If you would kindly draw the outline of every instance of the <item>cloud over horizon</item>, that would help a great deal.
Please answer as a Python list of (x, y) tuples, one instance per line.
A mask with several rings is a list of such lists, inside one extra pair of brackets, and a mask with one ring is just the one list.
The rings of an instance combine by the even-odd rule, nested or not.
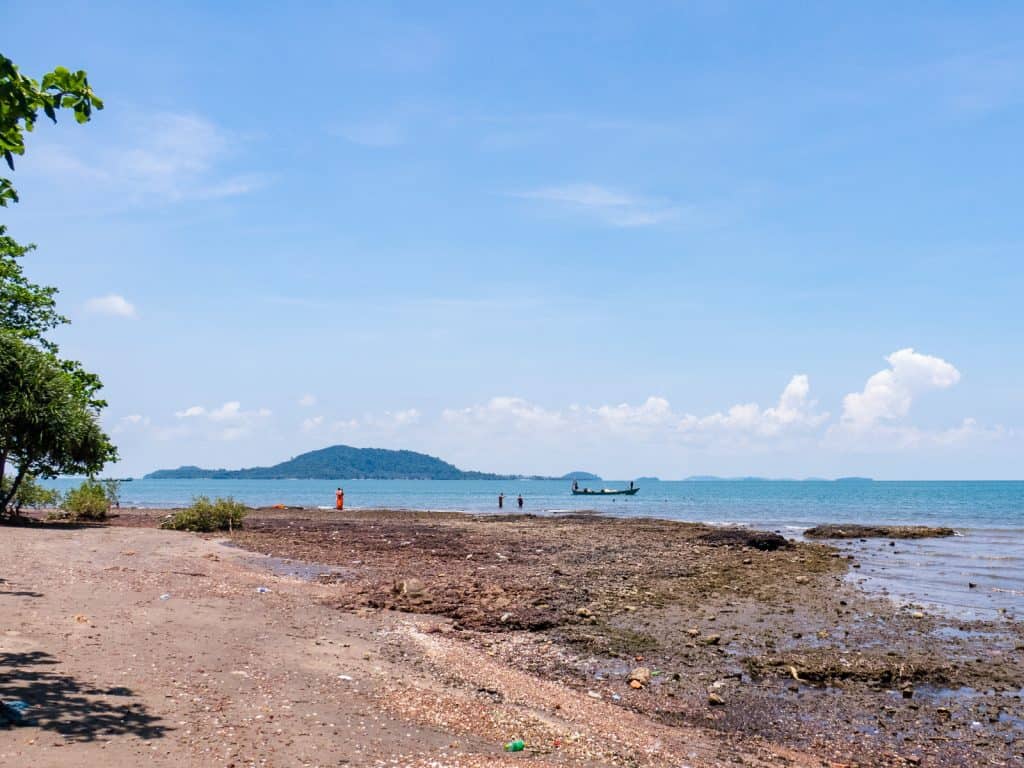
[(137, 313), (135, 306), (119, 294), (107, 294), (109, 295), (88, 299), (85, 305), (86, 310), (92, 314), (96, 314), (120, 317), (135, 317)]
[[(578, 451), (579, 447), (612, 444), (624, 449), (656, 448), (662, 452), (698, 450), (733, 456), (815, 450), (843, 455), (850, 452), (903, 450), (929, 446), (939, 449), (972, 440), (992, 441), (1012, 434), (1001, 426), (985, 427), (971, 417), (960, 418), (950, 427), (926, 430), (908, 421), (914, 400), (924, 393), (952, 388), (962, 374), (948, 361), (905, 348), (886, 356), (888, 367), (869, 376), (861, 390), (844, 395), (838, 419), (818, 406), (807, 374), (792, 375), (773, 404), (763, 407), (756, 402), (741, 402), (702, 415), (675, 409), (667, 398), (655, 394), (640, 402), (590, 405), (576, 403), (554, 409), (518, 396), (503, 395), (460, 408), (445, 408), (426, 417), (417, 407), (346, 416), (317, 413), (292, 423), (295, 434), (380, 447), (409, 448), (434, 453), (477, 454), (487, 446), (506, 446), (532, 456), (537, 445), (561, 452)], [(196, 404), (174, 412), (175, 424), (152, 424), (150, 419), (135, 413), (117, 421), (117, 431), (144, 430), (161, 440), (199, 436), (212, 441), (237, 440), (272, 422), (270, 408), (244, 410), (239, 401), (228, 401), (215, 408)], [(317, 401), (309, 394), (293, 402), (307, 408)]]

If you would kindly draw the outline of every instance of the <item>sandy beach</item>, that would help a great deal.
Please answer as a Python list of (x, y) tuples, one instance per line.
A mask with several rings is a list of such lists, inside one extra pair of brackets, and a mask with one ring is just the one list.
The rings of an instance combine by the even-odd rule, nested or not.
[[(779, 536), (663, 521), (580, 515), (552, 518), (373, 511), (259, 510), (233, 534), (202, 536), (157, 530), (163, 511), (127, 511), (101, 527), (7, 526), (0, 561), (0, 700), (28, 703), (27, 722), (0, 729), (0, 763), (14, 765), (491, 765), (523, 760), (536, 766), (899, 765), (1024, 765), (1022, 693), (1024, 634), (1020, 623), (1003, 617), (968, 622), (905, 607), (859, 589), (850, 576), (858, 562), (827, 544), (789, 542)], [(506, 755), (503, 742), (523, 738), (525, 751)]]

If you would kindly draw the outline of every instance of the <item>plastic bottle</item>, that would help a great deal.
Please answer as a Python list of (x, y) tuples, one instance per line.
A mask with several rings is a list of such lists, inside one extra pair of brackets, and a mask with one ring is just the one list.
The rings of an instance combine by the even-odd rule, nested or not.
[(508, 752), (514, 752), (523, 751), (525, 747), (525, 742), (521, 739), (517, 739), (509, 742), (504, 745), (504, 750)]

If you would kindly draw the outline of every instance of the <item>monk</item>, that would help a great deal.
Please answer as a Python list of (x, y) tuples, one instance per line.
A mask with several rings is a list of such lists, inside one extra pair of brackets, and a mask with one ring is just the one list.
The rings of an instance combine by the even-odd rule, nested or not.
[(336, 491), (336, 510), (343, 510), (344, 500), (344, 493), (343, 489), (339, 487)]

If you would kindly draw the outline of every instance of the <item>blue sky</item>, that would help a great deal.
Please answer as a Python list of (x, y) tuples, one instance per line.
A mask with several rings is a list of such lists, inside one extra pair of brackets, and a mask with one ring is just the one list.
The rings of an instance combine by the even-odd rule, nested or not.
[(15, 237), (40, 245), (27, 267), (38, 281), (56, 283), (73, 325), (58, 334), (63, 350), (102, 374), (110, 407), (104, 418), (122, 449), (121, 474), (186, 463), (233, 467), (274, 462), (331, 443), (414, 448), (484, 471), (557, 473), (581, 467), (613, 477), (715, 473), (787, 476), (862, 474), (895, 478), (1020, 478), (1024, 400), (1021, 135), (1024, 127), (1024, 10), (998, 3), (664, 3), (145, 4), (40, 2), (4, 8), (5, 53), (35, 77), (58, 64), (85, 69), (108, 107), (87, 126), (40, 126), (14, 175), (23, 203), (0, 214)]

